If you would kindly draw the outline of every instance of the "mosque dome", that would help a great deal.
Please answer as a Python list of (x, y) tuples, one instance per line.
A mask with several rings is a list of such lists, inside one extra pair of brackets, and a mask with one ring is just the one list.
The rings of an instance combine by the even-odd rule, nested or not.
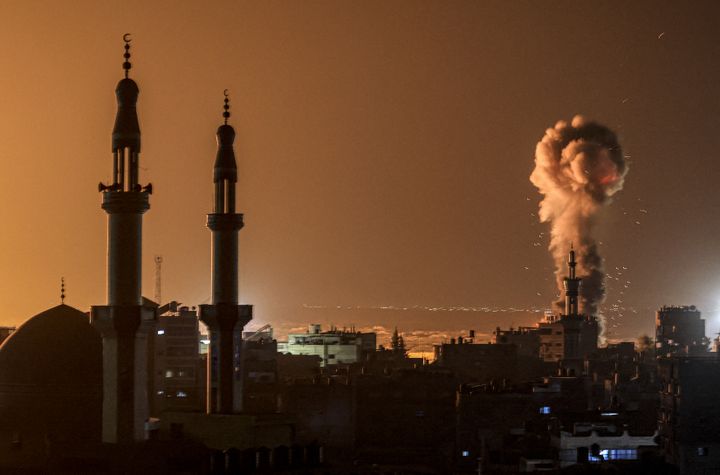
[[(59, 305), (32, 317), (11, 334), (0, 347), (0, 421), (0, 454), (27, 465), (42, 456), (50, 443), (81, 444), (100, 441), (102, 410), (102, 341), (98, 332), (90, 325), (88, 315), (67, 305)], [(12, 450), (6, 454), (9, 446)]]
[(69, 389), (83, 390), (102, 385), (102, 344), (100, 334), (90, 325), (88, 315), (67, 305), (59, 305), (33, 317), (20, 326), (0, 347), (0, 393), (5, 386), (30, 385), (60, 386)]

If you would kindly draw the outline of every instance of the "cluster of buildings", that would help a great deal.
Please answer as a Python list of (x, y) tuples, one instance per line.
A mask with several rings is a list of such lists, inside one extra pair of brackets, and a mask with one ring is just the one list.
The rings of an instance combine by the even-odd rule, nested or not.
[[(99, 186), (108, 220), (107, 303), (83, 312), (62, 304), (33, 317), (18, 328), (0, 327), (0, 473), (312, 474), (589, 473), (608, 470), (618, 473), (720, 473), (720, 353), (710, 351), (701, 314), (695, 307), (662, 307), (657, 313), (654, 343), (640, 347), (630, 341), (598, 347), (598, 318), (581, 313), (578, 302), (581, 280), (575, 273), (575, 252), (569, 253), (564, 312), (546, 315), (536, 326), (495, 330), (492, 342), (477, 342), (473, 331), (436, 346), (434, 362), (410, 357), (397, 329), (388, 347), (378, 346), (376, 334), (315, 325), (279, 343), (268, 325), (253, 332), (243, 331), (253, 314), (252, 306), (238, 303), (238, 233), (245, 223), (235, 208), (236, 165), (227, 96), (213, 171), (214, 203), (206, 223), (212, 234), (212, 300), (198, 308), (146, 300), (141, 294), (142, 215), (148, 210), (152, 186), (139, 183), (140, 128), (136, 110), (139, 87), (129, 76), (129, 42), (125, 44), (124, 77), (117, 86), (118, 110), (112, 136), (113, 182)], [(209, 333), (200, 335), (200, 321)]]

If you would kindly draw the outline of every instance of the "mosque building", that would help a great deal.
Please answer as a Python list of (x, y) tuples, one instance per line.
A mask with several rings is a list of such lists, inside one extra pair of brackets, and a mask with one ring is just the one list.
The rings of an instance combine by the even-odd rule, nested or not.
[(5, 467), (31, 467), (42, 464), (57, 451), (63, 452), (70, 446), (98, 444), (101, 434), (102, 394), (102, 343), (100, 335), (88, 322), (89, 315), (62, 303), (29, 319), (16, 330), (0, 347), (0, 464)]
[[(207, 450), (223, 450), (248, 441), (292, 443), (293, 426), (283, 420), (262, 422), (264, 436), (257, 437), (258, 426), (250, 415), (240, 414), (241, 386), (236, 384), (234, 363), (239, 350), (232, 340), (252, 318), (252, 306), (238, 304), (238, 231), (243, 227), (243, 215), (235, 212), (236, 163), (233, 148), (235, 131), (228, 123), (230, 102), (225, 92), (224, 121), (217, 131), (218, 149), (214, 170), (215, 205), (206, 222), (212, 233), (212, 304), (200, 306), (200, 319), (208, 326), (213, 343), (207, 365), (207, 411), (154, 414), (149, 400), (154, 396), (154, 349), (158, 306), (141, 296), (142, 217), (149, 207), (152, 185), (139, 183), (141, 136), (136, 106), (140, 88), (130, 76), (130, 39), (125, 35), (124, 74), (116, 87), (117, 113), (112, 135), (112, 182), (99, 184), (103, 210), (108, 214), (107, 305), (94, 306), (87, 314), (62, 303), (27, 320), (0, 345), (0, 469), (17, 473), (44, 473), (51, 466), (63, 473), (78, 473), (72, 468), (63, 471), (58, 468), (73, 461), (84, 470), (93, 465), (92, 473), (116, 472), (137, 473), (164, 462), (165, 469), (152, 473), (174, 473), (166, 468), (176, 459), (185, 471), (198, 462), (198, 472), (204, 472)], [(158, 434), (156, 414), (169, 420), (168, 437), (177, 439), (178, 419), (188, 420), (188, 430), (202, 429), (193, 442), (187, 437), (164, 444)]]

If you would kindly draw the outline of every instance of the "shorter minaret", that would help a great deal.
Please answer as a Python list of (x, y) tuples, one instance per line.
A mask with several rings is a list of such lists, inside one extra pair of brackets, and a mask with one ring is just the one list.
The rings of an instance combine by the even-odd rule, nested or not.
[(579, 290), (582, 280), (576, 277), (576, 269), (575, 252), (571, 244), (568, 263), (568, 277), (564, 278), (565, 298), (565, 315), (571, 316), (575, 316), (579, 315), (579, 306), (578, 302)]
[(142, 216), (149, 208), (149, 196), (152, 192), (151, 185), (142, 186), (139, 182), (139, 158), (141, 138), (136, 106), (139, 90), (138, 86), (128, 75), (130, 68), (130, 38), (125, 34), (124, 78), (119, 81), (116, 90), (118, 109), (112, 134), (113, 180), (110, 184), (100, 183), (99, 190), (102, 194), (102, 207), (108, 215), (107, 264), (107, 305), (92, 307), (91, 322), (101, 333), (103, 345), (103, 406), (102, 441), (108, 443), (130, 444), (145, 439), (145, 423), (149, 416), (148, 383), (148, 343), (156, 318), (154, 309), (142, 306), (141, 279)]
[(207, 413), (230, 414), (237, 408), (241, 409), (241, 403), (234, 403), (234, 399), (242, 400), (241, 395), (234, 395), (234, 336), (252, 319), (252, 305), (238, 305), (238, 232), (243, 226), (243, 215), (235, 212), (235, 188), (237, 180), (237, 169), (233, 147), (235, 131), (227, 122), (230, 116), (228, 95), (226, 89), (224, 104), (224, 124), (217, 129), (217, 139), (218, 149), (214, 169), (214, 206), (213, 213), (207, 215), (207, 226), (212, 232), (212, 278), (211, 304), (200, 306), (200, 318), (209, 328), (211, 342), (208, 358), (207, 385)]

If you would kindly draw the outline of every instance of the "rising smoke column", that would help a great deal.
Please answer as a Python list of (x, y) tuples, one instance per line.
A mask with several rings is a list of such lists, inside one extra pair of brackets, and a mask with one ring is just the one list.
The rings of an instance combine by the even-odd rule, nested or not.
[[(593, 233), (599, 210), (610, 202), (610, 198), (622, 188), (627, 169), (626, 163), (616, 136), (610, 129), (597, 123), (586, 121), (582, 116), (575, 116), (570, 124), (561, 120), (552, 128), (548, 129), (536, 148), (535, 165), (530, 180), (543, 196), (539, 211), (540, 221), (551, 223), (551, 238), (549, 248), (555, 261), (558, 290), (563, 293), (563, 278), (567, 272), (567, 258), (571, 242), (576, 251), (577, 263), (577, 275), (582, 278), (579, 302), (580, 312), (591, 315), (597, 315), (599, 306), (605, 298), (604, 274), (602, 262)], [(561, 300), (555, 303), (557, 310), (563, 309)]]

